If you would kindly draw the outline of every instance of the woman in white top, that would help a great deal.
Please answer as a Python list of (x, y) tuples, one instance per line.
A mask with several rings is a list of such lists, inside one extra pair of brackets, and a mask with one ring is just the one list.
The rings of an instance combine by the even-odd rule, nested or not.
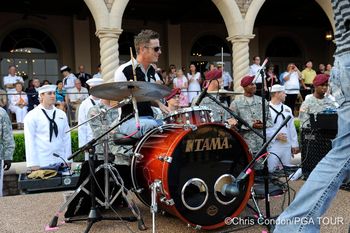
[(193, 98), (197, 96), (201, 90), (201, 85), (200, 87), (201, 80), (201, 76), (199, 72), (196, 72), (196, 66), (193, 64), (191, 64), (189, 68), (190, 68), (190, 73), (187, 73), (187, 78), (189, 83), (188, 90), (188, 97), (189, 103), (191, 103), (193, 99)]
[(22, 91), (23, 87), (22, 83), (19, 82), (15, 84), (15, 91), (10, 93), (9, 100), (9, 109), (11, 112), (16, 114), (16, 120), (18, 129), (23, 129), (23, 122), (24, 118), (27, 113), (28, 98), (27, 97), (26, 93)]
[(176, 73), (176, 78), (174, 78), (173, 83), (174, 88), (178, 88), (181, 89), (180, 100), (180, 104), (178, 104), (182, 107), (188, 107), (189, 104), (188, 99), (188, 81), (186, 77), (184, 75), (182, 70), (180, 68)]
[(295, 104), (297, 99), (297, 97), (300, 91), (300, 83), (302, 75), (298, 68), (296, 67), (294, 63), (290, 63), (287, 67), (287, 72), (285, 72), (283, 76), (284, 82), (285, 91), (286, 95), (285, 104), (291, 108), (294, 113), (295, 108)]

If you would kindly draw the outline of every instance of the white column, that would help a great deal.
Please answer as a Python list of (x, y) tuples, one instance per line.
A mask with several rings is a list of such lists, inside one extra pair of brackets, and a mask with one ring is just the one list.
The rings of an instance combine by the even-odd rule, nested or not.
[(179, 24), (175, 25), (168, 23), (167, 31), (168, 45), (168, 64), (175, 64), (178, 69), (181, 68), (182, 64), (182, 57), (181, 38), (181, 27)]
[(232, 58), (234, 82), (234, 91), (239, 93), (243, 93), (243, 89), (240, 85), (241, 80), (249, 71), (249, 43), (250, 39), (254, 38), (254, 35), (240, 35), (236, 36), (227, 38), (232, 44), (233, 58)]
[(119, 64), (119, 60), (118, 41), (119, 37), (122, 32), (122, 29), (99, 29), (101, 30), (97, 30), (96, 35), (99, 37), (100, 41), (100, 49), (102, 77), (105, 83), (106, 82), (113, 82), (114, 78), (114, 71), (118, 68)]

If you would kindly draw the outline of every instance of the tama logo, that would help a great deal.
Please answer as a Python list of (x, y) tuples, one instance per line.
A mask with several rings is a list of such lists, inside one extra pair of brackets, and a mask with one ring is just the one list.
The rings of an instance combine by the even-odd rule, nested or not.
[(185, 152), (202, 151), (219, 150), (232, 148), (232, 145), (229, 144), (227, 136), (222, 138), (218, 137), (216, 138), (197, 139), (191, 140), (187, 140)]

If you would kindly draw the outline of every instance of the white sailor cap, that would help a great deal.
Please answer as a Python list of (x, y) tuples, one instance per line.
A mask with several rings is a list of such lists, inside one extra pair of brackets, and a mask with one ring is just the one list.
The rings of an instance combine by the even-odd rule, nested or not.
[(87, 84), (91, 87), (97, 86), (103, 84), (103, 82), (104, 82), (102, 78), (98, 78), (94, 77), (96, 78), (92, 78), (86, 81)]
[(43, 93), (50, 92), (55, 92), (56, 90), (56, 85), (45, 85), (43, 86), (38, 88), (37, 90), (39, 95)]
[(284, 92), (285, 90), (284, 86), (278, 85), (280, 84), (277, 84), (273, 85), (270, 89), (270, 91), (271, 93), (276, 92)]
[(216, 63), (217, 65), (217, 67), (221, 67), (225, 65), (225, 63), (220, 61)]
[(66, 66), (62, 66), (60, 69), (60, 71), (62, 74), (65, 70), (66, 71), (70, 72), (71, 70), (71, 68), (65, 65)]

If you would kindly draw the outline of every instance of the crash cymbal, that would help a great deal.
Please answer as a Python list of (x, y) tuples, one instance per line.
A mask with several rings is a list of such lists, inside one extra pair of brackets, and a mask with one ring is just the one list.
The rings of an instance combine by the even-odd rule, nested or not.
[(160, 99), (170, 94), (171, 89), (163, 85), (154, 83), (139, 81), (127, 81), (123, 82), (114, 82), (102, 84), (91, 88), (90, 92), (93, 96), (104, 99), (120, 101), (128, 97), (132, 94), (136, 99), (139, 102), (149, 101), (153, 100)]
[(229, 91), (225, 89), (219, 89), (219, 91), (209, 91), (206, 93), (215, 94), (229, 95), (233, 95), (236, 94), (232, 91)]

